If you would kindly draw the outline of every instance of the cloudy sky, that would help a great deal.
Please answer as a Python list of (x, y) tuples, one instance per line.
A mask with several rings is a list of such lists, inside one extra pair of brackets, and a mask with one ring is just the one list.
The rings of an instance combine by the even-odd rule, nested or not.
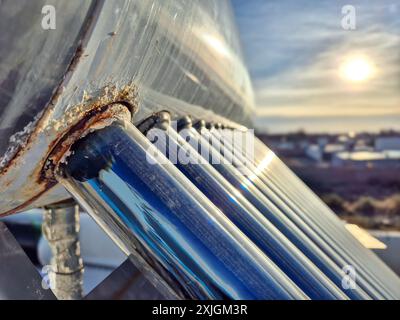
[[(255, 116), (256, 124), (259, 128), (274, 131), (296, 130), (302, 128), (311, 131), (325, 131), (376, 130), (400, 126), (400, 0), (343, 1), (331, 0), (233, 0), (233, 5), (240, 33), (245, 59), (251, 74), (256, 97), (257, 112)], [(354, 5), (356, 20), (355, 30), (344, 30), (341, 23), (343, 18), (342, 7), (347, 4)]]

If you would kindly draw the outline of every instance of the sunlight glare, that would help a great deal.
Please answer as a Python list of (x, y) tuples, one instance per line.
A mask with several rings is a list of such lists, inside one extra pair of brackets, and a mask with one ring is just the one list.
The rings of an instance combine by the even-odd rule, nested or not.
[(351, 57), (345, 60), (343, 64), (341, 65), (340, 70), (341, 74), (343, 78), (349, 81), (356, 82), (362, 82), (368, 80), (372, 75), (374, 70), (372, 63), (365, 57), (359, 56), (361, 57)]

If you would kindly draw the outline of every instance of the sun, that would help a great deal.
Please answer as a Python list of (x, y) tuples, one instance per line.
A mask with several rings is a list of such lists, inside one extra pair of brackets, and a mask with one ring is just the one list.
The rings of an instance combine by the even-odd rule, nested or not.
[(354, 82), (364, 82), (372, 77), (374, 71), (374, 67), (371, 61), (367, 58), (363, 56), (355, 56), (347, 58), (340, 67), (340, 73), (343, 78), (349, 81)]

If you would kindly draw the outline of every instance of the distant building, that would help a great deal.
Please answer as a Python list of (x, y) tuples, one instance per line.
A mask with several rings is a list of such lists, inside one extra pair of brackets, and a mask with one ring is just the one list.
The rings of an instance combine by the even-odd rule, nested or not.
[(376, 150), (372, 147), (363, 145), (355, 145), (352, 150), (355, 151), (360, 151), (373, 152)]
[(400, 136), (380, 136), (375, 139), (375, 150), (379, 151), (388, 150), (400, 150)]
[(332, 158), (335, 153), (346, 151), (346, 146), (342, 144), (334, 143), (328, 143), (330, 144), (326, 144), (322, 150), (322, 159), (326, 161), (331, 161)]
[(396, 167), (400, 167), (400, 151), (380, 151), (382, 152), (374, 151), (354, 151), (352, 152), (339, 152), (333, 155), (331, 163), (332, 163), (332, 166), (341, 167), (369, 168), (379, 168)]
[(349, 137), (348, 135), (339, 135), (336, 140), (336, 143), (340, 144), (345, 146), (347, 150), (348, 149), (351, 148), (354, 143), (354, 139)]
[(309, 144), (305, 150), (305, 152), (306, 156), (311, 159), (318, 162), (322, 160), (322, 155), (323, 157), (322, 151), (319, 145), (317, 144)]
[(287, 150), (291, 151), (291, 150), (295, 149), (295, 145), (294, 142), (290, 141), (282, 141), (277, 144), (277, 149), (280, 150)]
[(306, 156), (311, 159), (318, 162), (323, 161), (331, 161), (333, 155), (339, 152), (347, 151), (346, 150), (346, 146), (341, 144), (335, 143), (328, 143), (324, 145), (323, 146), (319, 143), (315, 144), (309, 144), (305, 150), (305, 152)]
[(329, 142), (329, 138), (324, 136), (319, 137), (317, 138), (317, 142), (320, 148), (324, 148)]

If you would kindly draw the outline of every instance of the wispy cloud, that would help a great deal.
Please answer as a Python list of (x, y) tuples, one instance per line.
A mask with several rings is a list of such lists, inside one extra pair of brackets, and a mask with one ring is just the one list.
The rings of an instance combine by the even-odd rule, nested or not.
[[(291, 117), (365, 115), (377, 116), (381, 115), (400, 114), (400, 0), (350, 1), (334, 1), (330, 0), (314, 1), (297, 0), (275, 1), (234, 1), (234, 5), (246, 59), (252, 77), (255, 90), (257, 109), (257, 117), (267, 119), (272, 116)], [(351, 54), (363, 54), (374, 64), (376, 72), (371, 79), (361, 84), (350, 84), (339, 77), (339, 67), (343, 60)], [(357, 22), (357, 29), (350, 31), (343, 30), (341, 26), (341, 7), (347, 3), (356, 6)], [(257, 123), (262, 123), (259, 118)]]

